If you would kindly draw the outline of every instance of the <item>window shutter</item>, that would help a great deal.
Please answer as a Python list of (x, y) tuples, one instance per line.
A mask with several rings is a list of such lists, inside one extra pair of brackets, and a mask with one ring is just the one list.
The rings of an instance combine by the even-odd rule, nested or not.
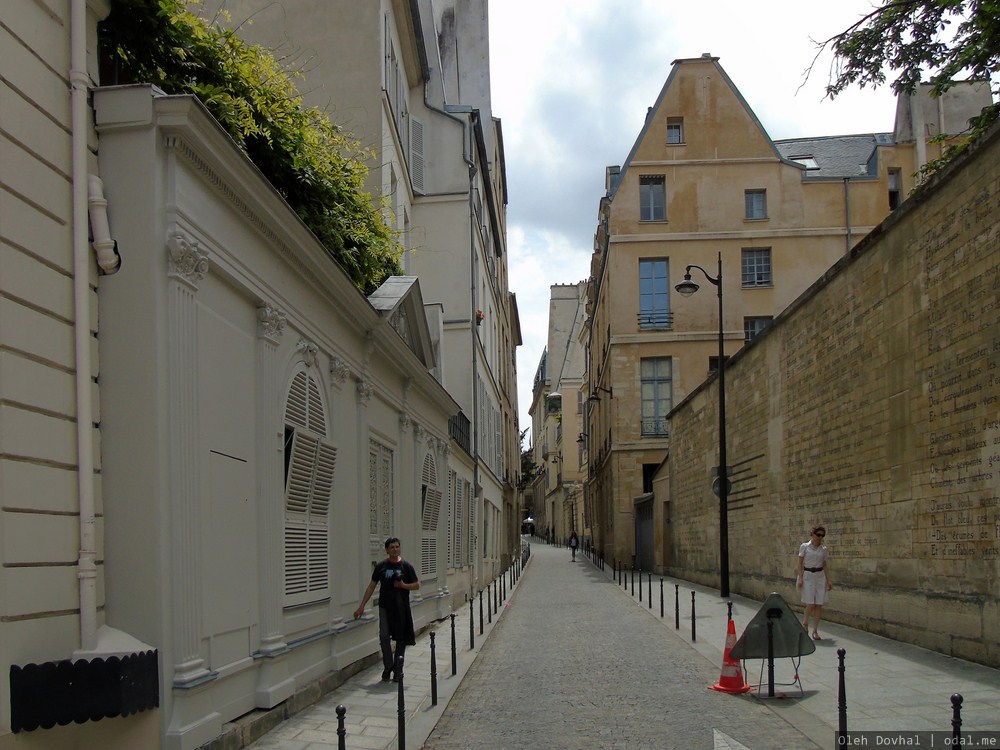
[(337, 448), (323, 439), (326, 433), (323, 402), (317, 381), (302, 370), (295, 375), (289, 388), (285, 411), (285, 425), (291, 436), (286, 468), (284, 537), (285, 573), (285, 605), (290, 606), (319, 600), (329, 595), (329, 515), (332, 499)]
[(410, 163), (409, 168), (412, 188), (415, 193), (424, 194), (425, 190), (424, 177), (425, 156), (424, 145), (424, 127), (422, 122), (411, 115), (410, 120)]

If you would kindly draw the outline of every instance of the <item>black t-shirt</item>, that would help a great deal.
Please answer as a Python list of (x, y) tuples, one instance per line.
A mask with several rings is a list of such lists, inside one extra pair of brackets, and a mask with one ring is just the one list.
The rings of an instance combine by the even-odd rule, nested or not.
[(387, 558), (377, 563), (373, 571), (372, 580), (380, 583), (379, 598), (379, 606), (386, 607), (398, 602), (408, 602), (410, 592), (405, 589), (398, 589), (393, 586), (393, 578), (398, 575), (404, 583), (414, 583), (418, 581), (414, 566), (402, 559), (395, 563), (390, 562)]

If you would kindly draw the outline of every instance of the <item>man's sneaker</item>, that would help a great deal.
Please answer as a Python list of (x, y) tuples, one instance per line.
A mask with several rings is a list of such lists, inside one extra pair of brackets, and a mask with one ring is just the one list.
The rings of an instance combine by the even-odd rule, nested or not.
[(389, 681), (391, 676), (391, 670), (387, 669), (384, 669), (381, 676), (381, 681), (386, 682), (384, 681)]

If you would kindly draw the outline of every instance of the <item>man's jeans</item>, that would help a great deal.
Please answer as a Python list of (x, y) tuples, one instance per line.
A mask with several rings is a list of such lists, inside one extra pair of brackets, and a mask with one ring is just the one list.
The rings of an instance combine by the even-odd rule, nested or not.
[[(384, 671), (394, 670), (394, 658), (390, 636), (389, 619), (386, 608), (379, 606), (379, 639), (382, 655)], [(395, 656), (402, 664), (406, 645), (397, 641)]]

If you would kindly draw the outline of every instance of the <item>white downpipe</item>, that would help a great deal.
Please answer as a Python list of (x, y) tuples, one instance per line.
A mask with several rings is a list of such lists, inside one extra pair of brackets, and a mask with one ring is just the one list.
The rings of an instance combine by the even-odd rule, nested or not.
[(79, 528), (80, 544), (78, 564), (80, 618), (80, 651), (93, 652), (97, 641), (96, 560), (95, 530), (93, 417), (91, 390), (91, 322), (89, 298), (90, 252), (88, 237), (88, 180), (87, 161), (88, 107), (87, 96), (90, 79), (87, 73), (87, 15), (86, 0), (71, 0), (70, 30), (71, 36), (70, 83), (71, 89), (72, 183), (73, 197), (72, 216), (75, 368)]
[(113, 274), (120, 268), (120, 258), (116, 249), (116, 242), (111, 238), (107, 210), (108, 202), (104, 195), (103, 182), (97, 175), (89, 174), (88, 179), (88, 200), (90, 227), (92, 239), (91, 244), (94, 250), (98, 264), (105, 274)]

